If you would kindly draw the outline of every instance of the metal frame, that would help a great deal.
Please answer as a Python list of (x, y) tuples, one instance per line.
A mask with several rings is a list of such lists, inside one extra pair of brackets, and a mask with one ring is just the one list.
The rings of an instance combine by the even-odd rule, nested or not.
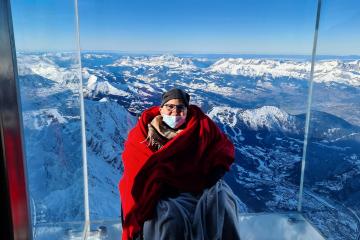
[(79, 94), (80, 108), (81, 128), (81, 132), (82, 154), (83, 168), (84, 190), (84, 214), (85, 212), (84, 220), (85, 222), (83, 232), (83, 239), (87, 239), (90, 231), (90, 218), (89, 201), (88, 178), (88, 174), (87, 151), (86, 137), (85, 114), (85, 110), (83, 92), (82, 69), (81, 55), (80, 42), (80, 31), (78, 5), (78, 0), (74, 0), (75, 14), (75, 19), (76, 39), (77, 55), (79, 63), (78, 71), (79, 77)]
[(26, 164), (24, 160), (21, 111), (17, 76), (16, 53), (13, 33), (10, 0), (0, 0), (0, 92), (0, 124), (1, 140), (3, 152), (3, 164), (5, 172), (6, 185), (8, 189), (12, 227), (13, 239), (32, 239), (32, 232), (26, 178)]
[(303, 190), (304, 186), (305, 172), (305, 168), (307, 156), (307, 152), (309, 135), (310, 123), (311, 115), (311, 111), (313, 92), (313, 87), (314, 69), (317, 46), (318, 33), (320, 21), (321, 9), (322, 0), (318, 0), (317, 5), (317, 9), (315, 27), (314, 35), (312, 52), (311, 67), (309, 79), (309, 87), (307, 103), (306, 114), (305, 128), (304, 141), (302, 158), (301, 165), (301, 175), (300, 180), (299, 193), (297, 211), (302, 212)]

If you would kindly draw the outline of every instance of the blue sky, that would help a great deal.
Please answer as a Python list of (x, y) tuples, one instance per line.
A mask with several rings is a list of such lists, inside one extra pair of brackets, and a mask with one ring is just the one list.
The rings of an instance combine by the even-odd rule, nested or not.
[[(141, 0), (79, 0), (79, 6), (81, 50), (105, 50), (135, 52), (205, 53), (268, 54), (311, 54), (317, 2), (316, 0), (177, 0), (158, 1)], [(17, 50), (76, 50), (74, 2), (69, 0), (12, 0), (13, 19)], [(323, 6), (320, 25), (319, 40), (319, 53), (339, 55), (360, 54), (360, 1), (352, 0), (323, 0)]]

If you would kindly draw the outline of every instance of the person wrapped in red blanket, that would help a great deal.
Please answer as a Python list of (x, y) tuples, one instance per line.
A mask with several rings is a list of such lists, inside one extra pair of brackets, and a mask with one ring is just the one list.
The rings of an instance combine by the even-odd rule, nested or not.
[[(123, 240), (144, 238), (149, 239), (196, 239), (202, 230), (194, 230), (194, 213), (197, 203), (202, 196), (203, 192), (216, 184), (234, 161), (234, 146), (209, 117), (202, 112), (200, 108), (194, 105), (189, 105), (190, 96), (182, 90), (175, 88), (163, 94), (161, 106), (151, 107), (143, 112), (136, 125), (129, 133), (122, 156), (124, 168), (124, 172), (119, 184), (123, 218), (123, 231), (122, 236)], [(171, 204), (177, 206), (178, 210), (170, 209), (168, 205), (164, 205), (169, 214), (179, 213), (176, 217), (167, 215), (158, 209), (161, 201), (168, 199), (175, 199), (183, 193), (188, 193), (186, 197), (182, 196), (181, 201), (187, 203), (193, 203), (190, 208), (179, 209), (180, 203)], [(173, 231), (169, 225), (166, 226), (172, 237), (167, 236), (164, 232), (156, 232), (155, 227), (160, 221), (169, 222), (169, 218), (173, 220), (177, 230)], [(145, 228), (144, 223), (149, 223), (144, 233)], [(166, 217), (166, 221), (158, 219)], [(182, 233), (187, 232), (185, 237)]]

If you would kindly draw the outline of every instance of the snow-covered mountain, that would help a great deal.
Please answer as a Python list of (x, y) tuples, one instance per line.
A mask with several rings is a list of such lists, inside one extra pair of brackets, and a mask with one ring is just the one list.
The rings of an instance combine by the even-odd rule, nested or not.
[[(308, 80), (310, 76), (311, 63), (309, 61), (303, 62), (287, 60), (254, 59), (230, 58), (227, 59), (223, 58), (214, 63), (206, 70), (222, 74), (239, 75), (251, 77), (269, 77), (273, 78), (284, 77)], [(336, 82), (356, 86), (360, 86), (360, 60), (346, 61), (346, 62), (338, 60), (323, 60), (315, 62), (314, 81), (322, 83), (327, 83)]]
[[(119, 218), (119, 199), (117, 185), (122, 173), (121, 152), (128, 132), (135, 124), (137, 115), (150, 106), (159, 104), (162, 93), (172, 87), (183, 87), (191, 96), (191, 103), (199, 105), (233, 141), (236, 149), (236, 161), (225, 178), (250, 212), (267, 211), (288, 211), (296, 210), (298, 198), (300, 175), (300, 166), (303, 148), (308, 75), (310, 70), (309, 62), (292, 60), (230, 58), (183, 57), (170, 55), (135, 56), (106, 53), (85, 53), (82, 60), (83, 65), (82, 72), (85, 99), (90, 211), (92, 220)], [(71, 53), (21, 53), (18, 57), (27, 159), (29, 168), (30, 194), (34, 200), (33, 212), (38, 222), (47, 221), (65, 221), (82, 218), (82, 172), (80, 126), (78, 93), (79, 89), (78, 64)], [(359, 93), (359, 60), (321, 60), (315, 67), (315, 79), (313, 109), (311, 116), (305, 180), (304, 205), (309, 219), (330, 239), (351, 239), (360, 227), (357, 216), (360, 212), (359, 205), (360, 154), (359, 149), (360, 122)]]
[[(99, 61), (98, 55), (92, 59), (88, 57), (83, 60), (83, 72), (85, 84), (94, 80), (93, 75), (97, 77), (97, 85), (90, 84), (86, 89), (86, 94), (90, 94), (92, 98), (100, 99), (105, 96), (103, 92), (112, 92), (114, 86), (119, 91), (111, 98), (119, 101), (134, 114), (139, 114), (143, 109), (159, 102), (160, 93), (171, 87), (182, 87), (191, 93), (193, 102), (208, 110), (210, 106), (214, 104), (214, 99), (219, 99), (222, 104), (244, 108), (260, 107), (265, 105), (278, 106), (292, 113), (305, 112), (308, 90), (308, 83), (310, 68), (310, 62), (302, 60), (224, 58), (220, 59), (199, 57), (183, 57), (168, 55), (155, 55), (135, 56), (111, 54), (110, 57), (102, 56)], [(347, 107), (329, 108), (329, 105), (341, 106), (345, 104), (355, 106), (359, 101), (355, 96), (360, 93), (359, 86), (359, 60), (322, 60), (315, 63), (315, 90), (313, 98), (313, 105), (318, 110), (327, 112), (339, 116), (352, 123), (360, 124), (360, 107), (354, 107), (348, 112)], [(144, 103), (144, 108), (139, 107), (139, 103)], [(130, 95), (125, 96), (124, 91)]]
[(248, 109), (244, 110), (228, 107), (214, 107), (209, 114), (212, 119), (219, 118), (220, 123), (228, 125), (233, 128), (237, 125), (237, 121), (242, 121), (242, 125), (252, 129), (256, 131), (261, 129), (266, 128), (270, 130), (276, 130), (290, 132), (298, 133), (295, 123), (295, 118), (287, 113), (274, 106), (265, 106), (255, 109)]
[(310, 66), (310, 62), (281, 61), (277, 60), (255, 59), (250, 59), (234, 58), (226, 59), (224, 58), (219, 60), (213, 64), (206, 70), (222, 74), (241, 75), (251, 77), (261, 77), (265, 76), (276, 77), (290, 77), (300, 79), (309, 79)]
[(129, 129), (135, 126), (136, 118), (128, 113), (126, 109), (117, 103), (109, 101), (105, 98), (99, 101), (85, 100), (86, 120), (86, 127), (87, 149), (89, 184), (90, 216), (92, 220), (118, 219), (120, 216), (120, 200), (118, 186), (119, 177), (123, 171), (121, 159), (121, 154), (123, 150), (123, 145), (128, 133)]
[(136, 57), (132, 57), (128, 56), (123, 58), (121, 58), (114, 62), (111, 66), (123, 66), (135, 68), (148, 67), (155, 69), (161, 68), (159, 69), (166, 68), (173, 69), (181, 71), (187, 71), (196, 70), (197, 68), (191, 59), (187, 58), (182, 58), (171, 55), (159, 55), (161, 56)]
[[(238, 75), (255, 78), (257, 77), (270, 78), (292, 78), (305, 80), (309, 79), (311, 65), (310, 61), (266, 59), (254, 59), (234, 58), (222, 58), (216, 61), (204, 58), (184, 58), (171, 55), (155, 55), (153, 56), (128, 56), (120, 57), (112, 63), (107, 65), (114, 67), (127, 67), (137, 71), (142, 70), (157, 73), (166, 70), (170, 73), (180, 71), (183, 73), (201, 72), (230, 75)], [(335, 82), (355, 86), (360, 86), (360, 60), (346, 60), (330, 59), (328, 60), (319, 60), (315, 62), (314, 81), (321, 83), (330, 83)], [(101, 54), (101, 58), (111, 57), (111, 55)], [(83, 58), (90, 59), (92, 55), (86, 54)], [(99, 55), (94, 55), (93, 59), (99, 58)]]
[[(259, 212), (266, 211), (281, 211), (296, 210), (298, 199), (300, 169), (305, 121), (305, 115), (291, 115), (275, 107), (264, 106), (257, 109), (240, 109), (225, 107), (215, 107), (208, 114), (234, 142), (236, 153), (236, 163), (226, 178), (236, 193), (251, 211)], [(322, 232), (329, 239), (351, 239), (358, 230), (358, 208), (353, 205), (359, 201), (359, 193), (358, 188), (360, 171), (359, 162), (359, 151), (357, 146), (360, 139), (360, 128), (350, 124), (342, 119), (326, 113), (313, 111), (311, 121), (315, 127), (309, 134), (308, 156), (306, 164), (305, 187), (303, 206), (306, 215)], [(333, 231), (334, 225), (339, 231)], [(344, 214), (348, 217), (343, 218)]]
[(33, 75), (42, 77), (45, 79), (53, 81), (54, 83), (58, 83), (56, 86), (78, 91), (79, 75), (80, 77), (79, 66), (80, 66), (76, 52), (69, 52), (67, 53), (52, 53), (34, 54), (18, 53), (17, 66), (18, 64), (18, 72), (19, 76), (24, 76)]
[(95, 75), (91, 75), (90, 74), (86, 87), (84, 95), (88, 97), (104, 95), (102, 96), (114, 96), (125, 97), (130, 95), (126, 92), (113, 86), (112, 84), (105, 80), (100, 79)]

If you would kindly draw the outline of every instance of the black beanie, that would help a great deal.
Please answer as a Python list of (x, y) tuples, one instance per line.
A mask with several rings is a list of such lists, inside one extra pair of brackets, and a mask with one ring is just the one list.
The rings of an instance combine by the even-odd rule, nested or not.
[(161, 106), (162, 108), (164, 104), (170, 100), (175, 99), (181, 99), (187, 108), (189, 105), (190, 95), (186, 93), (182, 90), (177, 88), (174, 88), (166, 92), (162, 95), (162, 99)]

